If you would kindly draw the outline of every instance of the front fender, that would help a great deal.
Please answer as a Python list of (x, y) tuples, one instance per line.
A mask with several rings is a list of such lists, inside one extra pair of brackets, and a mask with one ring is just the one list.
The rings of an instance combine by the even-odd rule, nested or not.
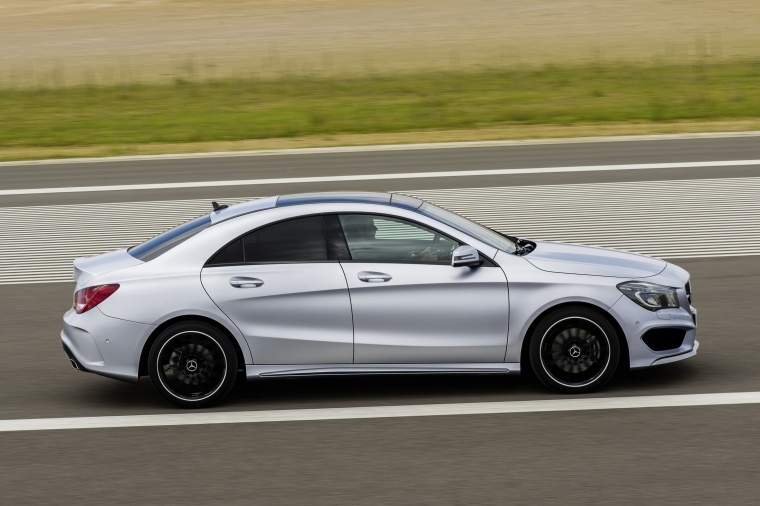
[(570, 303), (584, 304), (595, 307), (608, 314), (610, 309), (623, 295), (615, 288), (620, 279), (599, 276), (553, 273), (538, 269), (520, 257), (500, 252), (496, 259), (504, 271), (508, 281), (510, 296), (508, 343), (504, 361), (510, 363), (520, 362), (522, 346), (529, 330), (536, 320), (555, 307)]

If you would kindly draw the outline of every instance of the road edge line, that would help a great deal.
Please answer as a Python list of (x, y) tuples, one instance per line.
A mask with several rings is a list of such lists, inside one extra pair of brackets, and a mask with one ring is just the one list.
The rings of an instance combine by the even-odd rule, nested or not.
[(421, 179), (456, 177), (469, 177), (563, 173), (640, 170), (664, 170), (684, 168), (738, 167), (760, 165), (760, 159), (754, 160), (734, 160), (631, 164), (549, 167), (498, 169), (454, 171), (349, 175), (253, 179), (247, 180), (202, 181), (166, 183), (132, 184), (74, 187), (30, 188), (0, 190), (0, 196), (5, 196), (120, 191), (227, 187), (238, 186), (253, 186), (283, 184), (298, 184), (382, 180)]
[(730, 392), (724, 393), (562, 399), (498, 402), (436, 404), (304, 409), (173, 414), (26, 419), (0, 420), (0, 432), (148, 427), (224, 424), (346, 420), (468, 415), (484, 415), (634, 409), (760, 404), (760, 392)]
[(590, 143), (677, 140), (735, 138), (760, 136), (760, 131), (754, 131), (689, 133), (675, 134), (656, 134), (642, 135), (556, 138), (540, 139), (441, 142), (396, 144), (380, 144), (370, 145), (272, 149), (181, 153), (149, 155), (137, 155), (102, 157), (59, 158), (35, 160), (21, 160), (0, 162), (0, 167), (117, 162), (173, 160), (188, 159), (269, 156), (369, 152), (473, 148)]

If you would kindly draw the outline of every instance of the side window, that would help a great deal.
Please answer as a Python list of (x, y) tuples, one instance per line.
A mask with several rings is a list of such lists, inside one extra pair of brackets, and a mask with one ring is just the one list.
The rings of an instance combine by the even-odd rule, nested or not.
[(220, 250), (207, 262), (206, 266), (227, 265), (242, 264), (244, 261), (242, 245), (242, 239), (238, 238)]
[(352, 260), (374, 262), (396, 262), (450, 264), (453, 250), (459, 246), (458, 242), (424, 226), (405, 220), (392, 217), (362, 214), (358, 215), (340, 215), (340, 220)]
[(304, 262), (328, 260), (324, 229), (324, 221), (322, 216), (313, 216), (285, 221), (267, 226), (250, 233), (242, 238), (243, 244), (244, 262), (249, 263)]
[(328, 252), (325, 238), (324, 221), (323, 216), (311, 216), (281, 222), (266, 226), (249, 233), (227, 245), (214, 255), (207, 264), (208, 266), (247, 263), (311, 262), (328, 260)]

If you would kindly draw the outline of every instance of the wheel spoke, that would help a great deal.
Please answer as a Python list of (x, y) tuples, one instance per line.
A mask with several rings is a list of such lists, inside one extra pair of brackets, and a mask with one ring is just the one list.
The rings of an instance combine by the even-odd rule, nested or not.
[(162, 385), (173, 395), (181, 399), (198, 400), (213, 394), (222, 384), (227, 374), (225, 356), (218, 343), (208, 335), (198, 332), (185, 332), (172, 337), (164, 346), (158, 357), (159, 374)]
[(556, 381), (567, 386), (582, 386), (592, 382), (606, 371), (609, 360), (610, 352), (609, 343), (603, 330), (595, 323), (585, 318), (579, 317), (571, 317), (558, 322), (547, 331), (541, 342), (540, 356), (545, 371)]

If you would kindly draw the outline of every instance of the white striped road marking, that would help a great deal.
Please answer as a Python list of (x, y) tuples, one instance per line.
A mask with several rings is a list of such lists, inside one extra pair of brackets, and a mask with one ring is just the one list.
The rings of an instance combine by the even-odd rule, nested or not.
[(296, 184), (400, 179), (424, 179), (448, 177), (467, 177), (509, 175), (588, 172), (607, 171), (650, 170), (663, 170), (683, 168), (704, 168), (750, 166), (760, 165), (760, 160), (729, 160), (727, 161), (710, 161), (607, 165), (501, 169), (430, 172), (414, 172), (379, 174), (324, 176), (220, 181), (203, 181), (147, 184), (130, 184), (97, 186), (12, 189), (0, 190), (0, 196), (96, 192), (196, 188), (208, 188), (238, 186), (251, 186), (281, 184)]
[(700, 139), (750, 137), (760, 136), (760, 131), (746, 131), (742, 132), (717, 132), (616, 136), (582, 137), (539, 139), (446, 142), (401, 144), (369, 145), (258, 150), (166, 154), (158, 155), (143, 155), (32, 160), (25, 160), (0, 162), (0, 167), (31, 165), (74, 164), (106, 162), (122, 162), (212, 158), (318, 154), (364, 152), (399, 151), (496, 147), (507, 147), (511, 146), (588, 143)]
[[(618, 248), (666, 258), (681, 258), (760, 255), (760, 181), (759, 177), (668, 181), (551, 185), (416, 191), (408, 192), (467, 216), (500, 231), (523, 237)], [(71, 282), (73, 258), (92, 255), (138, 243), (158, 233), (210, 210), (210, 199), (148, 202), (133, 202), (3, 208), (0, 226), (0, 284)], [(247, 199), (224, 199), (228, 204)]]
[(110, 416), (0, 420), (0, 432), (37, 431), (48, 430), (175, 426), (248, 423), (341, 420), (464, 415), (485, 415), (628, 409), (686, 407), (754, 404), (760, 403), (760, 392), (728, 393), (592, 398), (581, 398), (523, 401), (384, 406), (314, 409), (301, 409), (258, 411), (186, 413), (178, 414)]

